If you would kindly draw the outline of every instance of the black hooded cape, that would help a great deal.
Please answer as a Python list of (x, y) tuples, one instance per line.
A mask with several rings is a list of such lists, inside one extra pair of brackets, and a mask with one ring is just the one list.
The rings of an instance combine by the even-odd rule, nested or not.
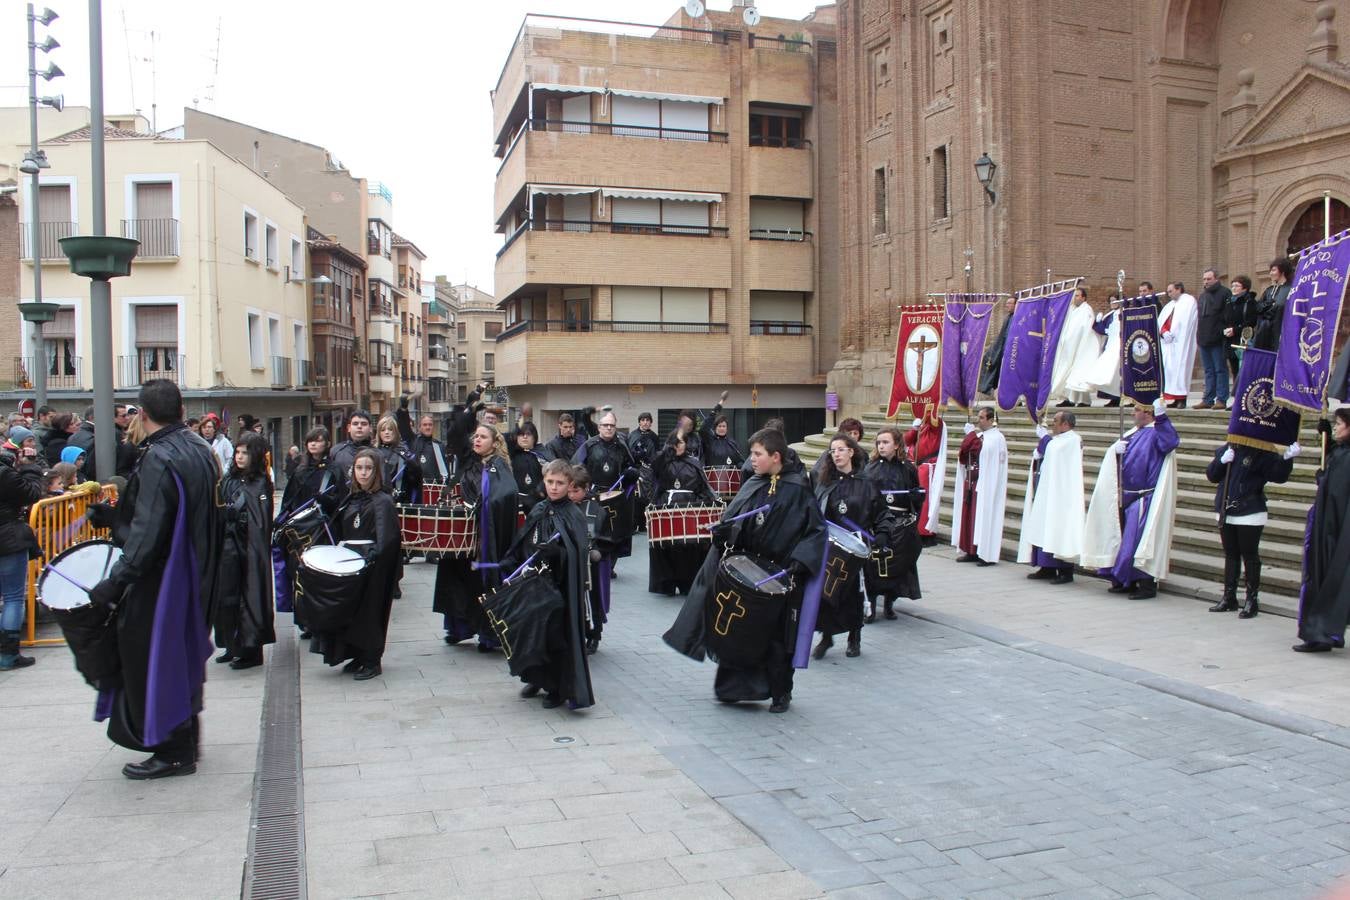
[(246, 478), (232, 471), (219, 482), (219, 503), (224, 512), (225, 532), (220, 555), (218, 586), (220, 599), (214, 615), (215, 643), (237, 656), (255, 651), (275, 641), (273, 622), (272, 519), (272, 485), (263, 477)]

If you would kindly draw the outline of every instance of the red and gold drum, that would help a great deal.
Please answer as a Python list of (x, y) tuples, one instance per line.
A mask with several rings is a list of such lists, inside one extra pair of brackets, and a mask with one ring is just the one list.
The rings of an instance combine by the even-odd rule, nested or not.
[(477, 525), (473, 511), (463, 506), (442, 506), (399, 504), (398, 509), (403, 549), (439, 553), (451, 556), (471, 557), (476, 551)]
[(742, 483), (742, 473), (739, 467), (710, 467), (704, 470), (711, 489), (724, 501), (730, 501), (738, 492)]
[(653, 545), (669, 545), (699, 542), (711, 543), (711, 526), (719, 522), (726, 507), (720, 506), (678, 506), (674, 507), (648, 507), (646, 514), (649, 542)]

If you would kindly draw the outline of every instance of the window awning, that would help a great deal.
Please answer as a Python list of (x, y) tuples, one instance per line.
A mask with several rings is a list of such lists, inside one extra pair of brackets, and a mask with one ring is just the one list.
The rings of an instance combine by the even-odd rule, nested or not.
[(708, 104), (713, 105), (721, 105), (724, 101), (723, 97), (715, 97), (677, 94), (671, 93), (610, 88), (609, 93), (616, 95), (645, 99)]
[(614, 198), (683, 201), (693, 202), (714, 203), (723, 201), (722, 195), (717, 193), (666, 191), (636, 188), (601, 188), (603, 197)]
[(547, 83), (532, 83), (531, 88), (537, 90), (545, 90), (563, 93), (605, 93), (607, 89), (603, 87), (571, 85)]
[(550, 184), (527, 184), (528, 192), (531, 196), (542, 194), (547, 195), (564, 196), (588, 194), (593, 193), (600, 188), (592, 186), (558, 185)]

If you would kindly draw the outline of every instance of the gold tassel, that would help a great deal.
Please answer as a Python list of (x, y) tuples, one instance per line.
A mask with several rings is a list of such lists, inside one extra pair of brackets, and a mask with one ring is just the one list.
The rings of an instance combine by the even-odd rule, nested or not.
[(780, 475), (774, 473), (771, 477), (770, 487), (768, 492), (768, 496), (773, 496), (775, 493)]

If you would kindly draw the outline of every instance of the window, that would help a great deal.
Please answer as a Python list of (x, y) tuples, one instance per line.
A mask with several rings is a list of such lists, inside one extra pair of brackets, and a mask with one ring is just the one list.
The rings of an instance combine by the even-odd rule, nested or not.
[(291, 236), (290, 247), (290, 266), (293, 278), (304, 278), (306, 273), (304, 258), (303, 246), (300, 240)]
[(500, 335), (502, 331), (502, 323), (497, 321), (485, 321), (483, 324), (483, 335), (485, 340), (494, 339)]
[(933, 199), (933, 219), (947, 219), (950, 215), (948, 189), (948, 147), (944, 145), (934, 149), (932, 156)]
[(76, 319), (74, 307), (62, 307), (56, 313), (55, 320), (40, 324), (46, 371), (49, 378), (49, 386), (78, 387), (78, 359), (75, 355)]
[(751, 239), (770, 240), (785, 240), (800, 241), (805, 239), (804, 221), (805, 207), (804, 201), (757, 198), (751, 197), (750, 202), (750, 235)]
[[(72, 186), (67, 184), (42, 184), (38, 193), (38, 210), (40, 218), (39, 235), (39, 259), (65, 259), (59, 243), (60, 238), (75, 235), (74, 213), (72, 209)], [(20, 238), (23, 248), (23, 257), (31, 259), (33, 255), (30, 243), (30, 230), (26, 225), (20, 228)]]
[(267, 322), (270, 353), (273, 357), (280, 357), (284, 356), (284, 348), (282, 343), (281, 328), (281, 324), (279, 319), (269, 316)]
[(368, 244), (367, 251), (368, 255), (382, 255), (386, 258), (391, 258), (392, 250), (392, 230), (386, 223), (379, 219), (369, 219), (368, 224)]
[(371, 375), (392, 375), (393, 346), (386, 342), (373, 340), (368, 343), (370, 347), (369, 364)]
[(888, 228), (887, 216), (888, 212), (888, 205), (886, 175), (885, 166), (874, 169), (873, 235), (886, 235)]
[(803, 112), (798, 109), (751, 104), (749, 112), (749, 146), (756, 147), (802, 148), (806, 145), (803, 136)]
[(709, 211), (711, 204), (693, 201), (651, 200), (624, 198), (613, 198), (611, 207), (612, 231), (616, 233), (659, 234), (684, 234), (705, 236), (710, 234)]
[(458, 341), (463, 341), (467, 340), (467, 331), (465, 322), (459, 322), (456, 326), (456, 336)]
[(270, 223), (266, 223), (265, 228), (265, 256), (267, 268), (276, 269), (278, 265), (278, 234), (277, 227)]
[(871, 87), (871, 103), (874, 128), (886, 125), (890, 120), (894, 102), (893, 98), (891, 72), (889, 64), (889, 43), (885, 43), (871, 51), (872, 82)]
[(259, 238), (259, 224), (257, 215), (247, 210), (244, 213), (244, 254), (246, 258), (256, 262), (258, 258)]
[[(591, 291), (590, 287), (571, 287), (563, 290), (565, 329), (569, 331), (591, 331), (592, 314)], [(546, 302), (541, 302), (544, 298), (535, 298), (533, 308), (535, 313), (534, 318), (546, 318)]]
[(750, 293), (750, 334), (800, 334), (804, 332), (803, 324), (805, 321), (806, 295), (800, 292), (772, 291), (752, 291)]
[(262, 369), (264, 365), (264, 353), (261, 314), (249, 312), (247, 316), (247, 324), (250, 359), (250, 366), (254, 369)]
[(305, 327), (301, 324), (297, 323), (293, 323), (294, 358), (298, 360), (305, 360), (308, 355), (308, 348), (305, 333)]
[(709, 323), (710, 293), (706, 288), (649, 287), (643, 286), (615, 286), (612, 290), (612, 313), (616, 331), (654, 331), (662, 323)]
[(483, 373), (492, 373), (494, 370), (495, 354), (491, 352), (485, 352), (483, 355)]

